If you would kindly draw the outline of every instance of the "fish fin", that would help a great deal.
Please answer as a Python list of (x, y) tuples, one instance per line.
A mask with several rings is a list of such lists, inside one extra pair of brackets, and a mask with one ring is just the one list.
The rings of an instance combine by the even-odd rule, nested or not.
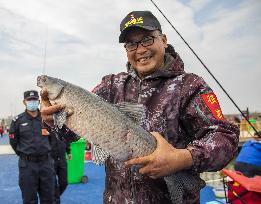
[(93, 144), (92, 147), (92, 161), (97, 165), (103, 165), (109, 156), (109, 154), (104, 150), (97, 145)]
[(67, 113), (64, 111), (60, 111), (60, 112), (53, 114), (54, 126), (59, 128), (60, 129), (61, 129), (63, 125), (64, 125), (66, 121)]
[(56, 99), (60, 94), (64, 87), (61, 83), (57, 82), (52, 88), (52, 91), (48, 92), (48, 98), (52, 100)]
[(137, 123), (140, 124), (142, 124), (144, 122), (145, 116), (145, 106), (142, 104), (136, 103), (122, 102), (124, 103), (119, 103), (114, 105), (123, 113), (128, 116)]
[(183, 199), (187, 194), (187, 192), (190, 192), (195, 195), (199, 193), (201, 189), (205, 186), (205, 183), (198, 175), (188, 171), (180, 171), (176, 173), (165, 177), (164, 178), (173, 204), (174, 203), (183, 203)]

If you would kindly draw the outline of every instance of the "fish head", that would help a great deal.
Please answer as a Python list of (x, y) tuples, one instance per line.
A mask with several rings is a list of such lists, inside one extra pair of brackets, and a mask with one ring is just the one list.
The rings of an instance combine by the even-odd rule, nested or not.
[(60, 82), (59, 79), (55, 78), (46, 75), (42, 75), (37, 77), (37, 86), (43, 89), (47, 90), (48, 94), (48, 98), (51, 100), (53, 100), (57, 98), (60, 94), (62, 91), (64, 87)]

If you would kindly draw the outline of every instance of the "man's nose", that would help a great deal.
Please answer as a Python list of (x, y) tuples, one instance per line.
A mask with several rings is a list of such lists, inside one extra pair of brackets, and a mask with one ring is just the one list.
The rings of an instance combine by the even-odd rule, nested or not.
[(140, 43), (138, 43), (138, 46), (136, 52), (139, 53), (143, 53), (147, 51), (147, 48), (145, 47)]

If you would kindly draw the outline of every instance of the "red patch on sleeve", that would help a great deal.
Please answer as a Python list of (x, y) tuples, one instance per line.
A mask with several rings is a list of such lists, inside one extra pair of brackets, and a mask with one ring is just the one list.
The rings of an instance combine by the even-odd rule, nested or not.
[(14, 139), (14, 134), (9, 134), (9, 138), (12, 139)]
[(48, 129), (42, 128), (42, 136), (48, 136), (49, 134), (50, 133), (46, 130)]
[(205, 94), (201, 94), (201, 96), (205, 103), (212, 113), (213, 116), (218, 120), (223, 120), (225, 119), (222, 113), (222, 111), (219, 104), (218, 100), (216, 96), (212, 91), (211, 93)]

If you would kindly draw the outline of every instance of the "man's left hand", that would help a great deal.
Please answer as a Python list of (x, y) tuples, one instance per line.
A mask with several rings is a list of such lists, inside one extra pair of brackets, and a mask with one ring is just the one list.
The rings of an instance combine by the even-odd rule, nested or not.
[(157, 147), (155, 151), (151, 154), (147, 156), (136, 158), (129, 160), (124, 163), (128, 166), (139, 164), (144, 166), (139, 169), (140, 174), (148, 175), (150, 177), (155, 179), (169, 175), (181, 170), (185, 169), (189, 169), (192, 165), (192, 157), (190, 152), (186, 149), (177, 149), (175, 148), (163, 138), (160, 134), (156, 132), (152, 132), (151, 134), (156, 138), (157, 142)]

